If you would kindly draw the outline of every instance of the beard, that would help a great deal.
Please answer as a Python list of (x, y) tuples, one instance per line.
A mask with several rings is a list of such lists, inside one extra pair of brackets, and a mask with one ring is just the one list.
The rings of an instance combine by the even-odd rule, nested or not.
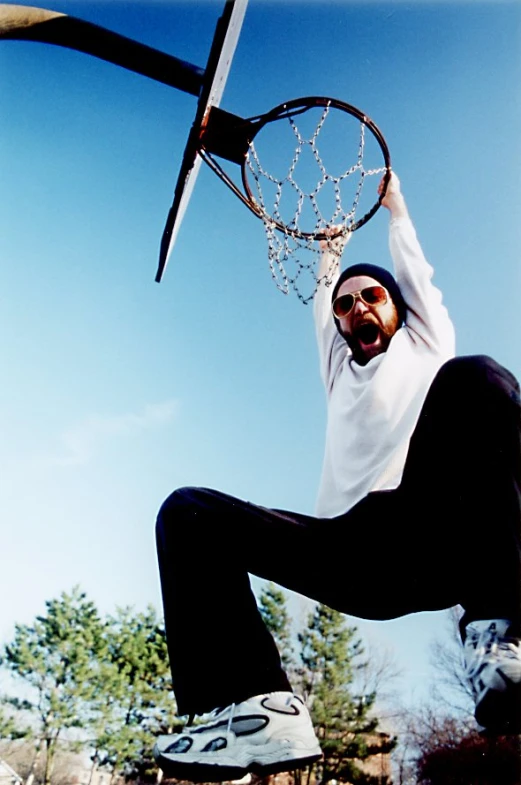
[(372, 319), (366, 319), (354, 326), (353, 333), (349, 335), (344, 334), (344, 337), (352, 353), (354, 361), (361, 366), (365, 365), (373, 358), (387, 351), (391, 340), (396, 331), (395, 325), (387, 327)]

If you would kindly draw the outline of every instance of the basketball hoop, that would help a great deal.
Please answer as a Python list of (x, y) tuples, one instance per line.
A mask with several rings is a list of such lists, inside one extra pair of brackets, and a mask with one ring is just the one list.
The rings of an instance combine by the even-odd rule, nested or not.
[[(253, 213), (263, 221), (268, 242), (268, 257), (271, 273), (279, 289), (287, 294), (292, 288), (303, 302), (311, 301), (320, 282), (315, 272), (322, 249), (330, 252), (330, 268), (322, 279), (326, 285), (331, 284), (343, 244), (340, 240), (364, 225), (377, 211), (386, 192), (391, 170), (390, 154), (383, 136), (373, 121), (357, 108), (337, 99), (322, 97), (307, 97), (286, 102), (264, 114), (245, 119), (224, 111), (219, 106), (246, 10), (247, 0), (226, 0), (223, 12), (217, 23), (206, 67), (202, 69), (103, 28), (54, 11), (0, 3), (0, 39), (34, 40), (77, 49), (198, 96), (196, 115), (189, 133), (162, 239), (156, 281), (160, 282), (173, 247), (203, 159)], [(242, 189), (231, 179), (217, 158), (239, 165)], [(383, 176), (383, 186), (376, 198), (377, 188), (367, 188), (366, 181), (375, 175)], [(306, 275), (310, 281), (311, 291), (303, 292)]]
[[(313, 299), (320, 282), (315, 272), (321, 251), (317, 242), (322, 241), (338, 257), (333, 242), (338, 237), (356, 231), (375, 215), (385, 194), (391, 171), (390, 154), (383, 135), (373, 121), (358, 109), (340, 100), (323, 97), (307, 97), (286, 102), (259, 116), (243, 119), (217, 108), (211, 110), (200, 133), (198, 151), (201, 157), (251, 211), (263, 221), (268, 242), (268, 257), (271, 273), (279, 289), (287, 294), (292, 288), (304, 304)], [(215, 156), (240, 164), (242, 191), (217, 161)], [(376, 186), (368, 192), (366, 180), (377, 175), (385, 180), (379, 196)], [(311, 291), (302, 292), (303, 276), (310, 279)], [(334, 265), (325, 277), (326, 286), (331, 283)], [(331, 226), (338, 227), (338, 232), (331, 234)]]

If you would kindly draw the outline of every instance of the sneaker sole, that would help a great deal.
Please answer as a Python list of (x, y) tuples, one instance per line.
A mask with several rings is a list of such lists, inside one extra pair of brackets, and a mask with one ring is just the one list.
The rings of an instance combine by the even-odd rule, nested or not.
[(321, 751), (313, 753), (309, 755), (292, 757), (288, 751), (288, 759), (271, 761), (268, 756), (263, 760), (254, 761), (243, 767), (231, 764), (203, 763), (199, 761), (192, 761), (176, 759), (162, 755), (156, 748), (153, 753), (157, 763), (167, 776), (177, 779), (187, 779), (193, 782), (219, 782), (240, 779), (250, 772), (263, 776), (303, 768), (319, 760), (323, 756)]
[(261, 776), (266, 776), (282, 772), (303, 768), (314, 763), (322, 758), (322, 752), (318, 754), (312, 755), (305, 758), (300, 758), (287, 761), (283, 761), (272, 764), (258, 764), (254, 763), (249, 767), (248, 772), (256, 773)]

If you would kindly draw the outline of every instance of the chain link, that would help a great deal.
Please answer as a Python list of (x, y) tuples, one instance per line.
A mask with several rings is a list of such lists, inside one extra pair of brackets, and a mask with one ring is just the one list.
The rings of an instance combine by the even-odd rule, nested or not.
[[(318, 279), (316, 268), (322, 253), (315, 238), (332, 225), (339, 225), (341, 233), (348, 234), (353, 225), (366, 177), (384, 173), (385, 167), (364, 170), (363, 162), (365, 147), (365, 123), (360, 121), (360, 127), (356, 162), (338, 176), (328, 174), (318, 148), (318, 139), (330, 112), (329, 103), (324, 109), (312, 134), (307, 138), (302, 134), (293, 117), (286, 117), (296, 140), (296, 146), (287, 173), (279, 179), (267, 172), (261, 163), (253, 142), (249, 146), (246, 163), (255, 185), (257, 195), (255, 202), (260, 209), (268, 244), (268, 261), (271, 275), (278, 289), (286, 295), (293, 289), (299, 299), (304, 305), (313, 300), (319, 284), (331, 285), (341, 255), (328, 239), (328, 249), (332, 260), (325, 275)], [(297, 181), (297, 169), (303, 150), (308, 146), (319, 171), (318, 181), (311, 191), (306, 192)], [(327, 182), (332, 185), (334, 200), (334, 211), (329, 217), (324, 216), (319, 204), (319, 197)], [(296, 204), (292, 215), (284, 219), (281, 213), (281, 202), (286, 185), (296, 193)], [(358, 178), (351, 204), (344, 206), (342, 199), (342, 186), (356, 174)], [(306, 203), (310, 205), (314, 216), (314, 226), (310, 229), (299, 226)], [(273, 185), (275, 193), (272, 209), (267, 208), (262, 185), (263, 179)], [(311, 293), (304, 294), (301, 290), (305, 276), (310, 280)], [(293, 237), (291, 230), (302, 231), (309, 234), (308, 238)], [(275, 227), (275, 222), (286, 226), (288, 231), (282, 232)]]

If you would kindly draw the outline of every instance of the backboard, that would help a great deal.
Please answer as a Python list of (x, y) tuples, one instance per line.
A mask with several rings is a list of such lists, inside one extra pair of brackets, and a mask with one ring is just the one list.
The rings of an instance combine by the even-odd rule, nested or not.
[(161, 243), (159, 264), (155, 281), (160, 282), (174, 246), (178, 233), (199, 172), (202, 159), (197, 152), (198, 140), (207, 120), (210, 109), (219, 105), (222, 96), (241, 29), (248, 0), (226, 0), (225, 8), (217, 24), (206, 68), (204, 74), (195, 117), (185, 149), (175, 189), (173, 203), (168, 215)]

